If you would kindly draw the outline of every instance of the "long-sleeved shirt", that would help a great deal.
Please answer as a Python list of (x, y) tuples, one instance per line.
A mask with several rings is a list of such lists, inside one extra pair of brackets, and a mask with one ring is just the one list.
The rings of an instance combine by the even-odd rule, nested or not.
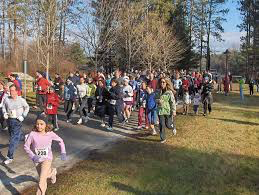
[(5, 91), (1, 90), (3, 91), (0, 91), (0, 109), (2, 109), (4, 100), (8, 97), (8, 95)]
[(53, 158), (52, 150), (51, 145), (52, 147), (52, 141), (56, 141), (59, 142), (61, 153), (66, 153), (65, 145), (63, 141), (58, 135), (53, 132), (48, 132), (44, 134), (43, 134), (39, 132), (32, 131), (28, 136), (25, 142), (24, 147), (25, 151), (29, 156), (32, 160), (35, 155), (39, 157), (39, 158), (38, 162), (42, 162), (46, 160), (52, 160)]
[(10, 96), (6, 98), (5, 97), (3, 104), (3, 109), (2, 107), (3, 114), (8, 114), (8, 117), (11, 118), (17, 118), (21, 116), (24, 118), (28, 115), (29, 111), (29, 106), (26, 101), (25, 99), (18, 95), (16, 99), (14, 99)]
[(88, 89), (88, 85), (84, 83), (83, 84), (77, 85), (78, 93), (80, 98), (84, 98), (87, 94)]

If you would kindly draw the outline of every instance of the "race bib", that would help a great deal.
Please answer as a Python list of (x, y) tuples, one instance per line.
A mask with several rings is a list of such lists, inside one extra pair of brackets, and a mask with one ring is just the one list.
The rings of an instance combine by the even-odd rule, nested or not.
[(41, 91), (42, 89), (42, 87), (40, 86), (38, 86), (38, 90)]
[(53, 108), (52, 104), (48, 104), (47, 107), (48, 110), (52, 110)]
[(47, 158), (48, 156), (48, 148), (41, 148), (43, 149), (36, 148), (35, 151), (36, 155), (40, 158)]
[(110, 100), (110, 104), (112, 105), (116, 105), (116, 100)]
[(12, 118), (17, 118), (16, 110), (11, 110), (9, 114), (9, 117)]
[(143, 108), (146, 108), (146, 100), (144, 100), (143, 103)]

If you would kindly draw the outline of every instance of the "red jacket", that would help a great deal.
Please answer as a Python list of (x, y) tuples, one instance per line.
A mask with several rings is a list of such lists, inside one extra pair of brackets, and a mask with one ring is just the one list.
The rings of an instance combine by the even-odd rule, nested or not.
[(189, 90), (189, 84), (190, 86), (189, 80), (185, 79), (187, 80), (184, 80), (182, 81), (182, 85), (184, 90), (187, 91)]
[(48, 88), (50, 85), (50, 84), (47, 79), (43, 78), (41, 78), (37, 80), (36, 84), (37, 86), (36, 85), (37, 89), (37, 93), (41, 95), (47, 94)]
[(51, 115), (57, 114), (58, 109), (60, 100), (59, 101), (59, 96), (55, 93), (47, 93), (46, 98), (47, 96), (46, 107), (46, 114)]
[(17, 88), (18, 96), (21, 96), (22, 94), (21, 88), (19, 82), (16, 80), (14, 80), (13, 83)]

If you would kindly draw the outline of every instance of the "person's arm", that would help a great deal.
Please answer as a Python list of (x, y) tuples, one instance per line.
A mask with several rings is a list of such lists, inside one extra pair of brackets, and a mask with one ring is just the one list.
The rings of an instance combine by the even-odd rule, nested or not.
[(33, 160), (33, 159), (35, 155), (32, 151), (31, 149), (32, 139), (33, 141), (32, 134), (33, 133), (30, 133), (25, 141), (24, 148), (25, 151), (28, 155), (31, 160)]
[(174, 92), (170, 93), (170, 105), (173, 117), (174, 116), (176, 115), (176, 108), (177, 110), (176, 105), (175, 98), (173, 94), (173, 93)]
[(28, 115), (29, 111), (30, 108), (25, 99), (22, 99), (22, 105), (24, 109), (24, 111), (22, 115), (24, 119), (27, 115)]
[(51, 136), (52, 140), (57, 141), (59, 144), (61, 152), (61, 154), (66, 154), (65, 144), (64, 143), (63, 139), (59, 137), (56, 133), (52, 132), (51, 131)]

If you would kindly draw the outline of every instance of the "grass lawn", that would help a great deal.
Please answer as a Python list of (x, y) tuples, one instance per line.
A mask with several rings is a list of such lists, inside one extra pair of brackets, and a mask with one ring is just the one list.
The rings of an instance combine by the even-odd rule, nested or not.
[[(75, 195), (98, 194), (102, 195), (119, 194), (134, 194), (138, 195), (147, 194), (249, 194), (259, 194), (259, 96), (251, 97), (246, 96), (245, 102), (241, 103), (237, 92), (233, 92), (230, 96), (226, 97), (221, 94), (214, 94), (213, 113), (209, 117), (197, 116), (186, 116), (178, 115), (176, 121), (178, 133), (174, 138), (169, 130), (166, 144), (159, 143), (159, 137), (151, 136), (137, 136), (116, 144), (109, 150), (105, 152), (97, 151), (91, 153), (88, 159), (79, 163), (72, 169), (59, 175), (55, 185), (49, 185), (48, 194), (68, 194)], [(35, 194), (35, 187), (25, 191), (24, 194)]]

